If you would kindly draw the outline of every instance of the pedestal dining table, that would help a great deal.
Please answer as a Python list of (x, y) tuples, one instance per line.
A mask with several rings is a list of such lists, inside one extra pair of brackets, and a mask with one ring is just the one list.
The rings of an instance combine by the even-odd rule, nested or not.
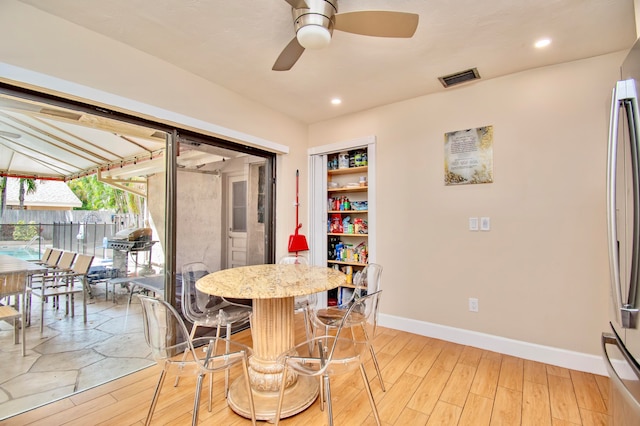
[[(333, 289), (346, 283), (346, 274), (329, 267), (295, 264), (264, 264), (227, 269), (208, 274), (196, 282), (196, 287), (199, 291), (224, 297), (252, 299), (253, 310), (251, 324), (253, 344), (253, 354), (249, 360), (249, 372), (257, 420), (273, 420), (276, 410), (280, 386), (286, 386), (285, 394), (281, 417), (289, 417), (301, 412), (314, 402), (319, 392), (319, 381), (314, 377), (290, 376), (282, 385), (282, 366), (277, 359), (280, 354), (294, 346), (294, 297)], [(246, 388), (242, 380), (235, 380), (230, 387), (227, 400), (230, 407), (237, 413), (247, 418), (251, 416)]]

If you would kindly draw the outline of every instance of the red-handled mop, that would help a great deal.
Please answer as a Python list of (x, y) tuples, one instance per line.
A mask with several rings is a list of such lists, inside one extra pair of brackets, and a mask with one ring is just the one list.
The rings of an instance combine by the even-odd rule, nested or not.
[(291, 253), (296, 252), (309, 250), (309, 248), (305, 236), (298, 233), (298, 230), (303, 226), (299, 221), (299, 198), (298, 194), (299, 188), (299, 170), (296, 170), (296, 199), (295, 203), (296, 211), (296, 225), (294, 234), (289, 237), (288, 251)]

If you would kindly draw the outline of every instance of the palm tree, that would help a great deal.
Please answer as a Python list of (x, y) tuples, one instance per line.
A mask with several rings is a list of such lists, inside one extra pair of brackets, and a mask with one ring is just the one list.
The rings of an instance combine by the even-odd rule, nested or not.
[(25, 194), (32, 194), (36, 192), (37, 187), (35, 179), (19, 178), (19, 205), (21, 209), (24, 209), (24, 202)]
[(6, 208), (6, 186), (7, 180), (6, 176), (5, 176), (0, 179), (0, 223), (2, 220), (3, 214)]

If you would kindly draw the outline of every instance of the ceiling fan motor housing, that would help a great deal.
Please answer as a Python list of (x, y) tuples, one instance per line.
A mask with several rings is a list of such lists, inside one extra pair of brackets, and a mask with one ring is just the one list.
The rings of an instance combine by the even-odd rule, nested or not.
[[(304, 46), (306, 44), (302, 39), (305, 35), (305, 31), (311, 29), (310, 26), (323, 28), (328, 32), (329, 40), (334, 28), (335, 20), (334, 16), (337, 12), (337, 0), (305, 0), (309, 8), (292, 9), (295, 30), (300, 44)], [(314, 46), (309, 45), (304, 47), (314, 48)], [(325, 47), (320, 44), (317, 48)]]

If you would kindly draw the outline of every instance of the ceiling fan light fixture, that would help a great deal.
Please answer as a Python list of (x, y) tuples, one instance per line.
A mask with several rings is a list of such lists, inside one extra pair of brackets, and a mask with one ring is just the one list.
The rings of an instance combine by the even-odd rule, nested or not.
[(297, 32), (296, 36), (300, 45), (306, 49), (321, 49), (327, 47), (331, 40), (331, 35), (328, 29), (319, 25), (307, 25), (300, 28)]

